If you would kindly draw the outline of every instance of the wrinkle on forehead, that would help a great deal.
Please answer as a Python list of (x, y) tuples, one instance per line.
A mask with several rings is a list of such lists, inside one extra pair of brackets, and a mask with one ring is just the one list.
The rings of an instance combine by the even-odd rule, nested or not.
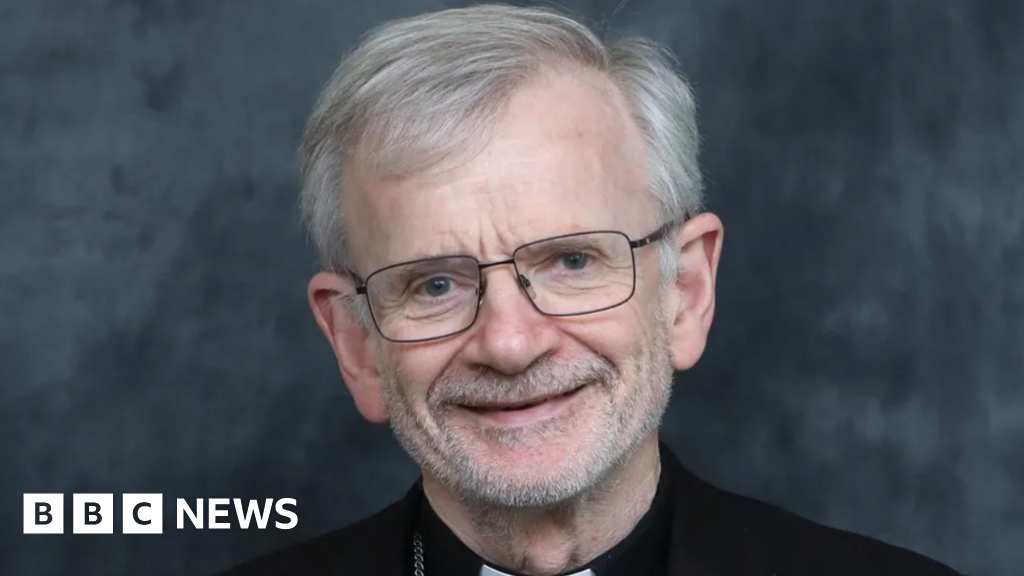
[(475, 255), (483, 261), (506, 257), (520, 244), (550, 236), (589, 229), (619, 229), (631, 235), (643, 232), (653, 218), (654, 202), (647, 196), (644, 145), (623, 98), (607, 79), (596, 73), (579, 72), (571, 76), (545, 74), (513, 94), (487, 145), (473, 159), (456, 166), (410, 177), (384, 177), (353, 171), (348, 183), (346, 224), (356, 263), (373, 268), (421, 257), (449, 254)]

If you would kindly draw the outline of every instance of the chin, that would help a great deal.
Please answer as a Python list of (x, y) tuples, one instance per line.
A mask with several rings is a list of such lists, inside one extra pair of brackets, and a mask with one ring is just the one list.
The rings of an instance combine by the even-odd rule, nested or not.
[(484, 501), (492, 505), (517, 508), (540, 508), (553, 506), (574, 499), (594, 484), (593, 471), (568, 469), (553, 470), (549, 469), (520, 469), (510, 473), (483, 474), (475, 484), (467, 487), (473, 498)]
[(467, 460), (462, 470), (460, 483), (472, 497), (498, 505), (516, 507), (540, 507), (553, 505), (571, 499), (594, 485), (603, 474), (605, 466), (599, 450), (592, 442), (585, 442), (574, 434), (569, 437), (557, 439), (525, 439), (511, 444), (506, 439), (478, 438), (473, 449), (467, 451)]
[(501, 429), (491, 428), (467, 430), (465, 435), (467, 453), (480, 464), (489, 468), (508, 468), (513, 471), (534, 468), (553, 472), (563, 467), (577, 466), (588, 460), (589, 456), (601, 451), (600, 440), (585, 432), (596, 429), (592, 422), (568, 421), (552, 421), (530, 427)]

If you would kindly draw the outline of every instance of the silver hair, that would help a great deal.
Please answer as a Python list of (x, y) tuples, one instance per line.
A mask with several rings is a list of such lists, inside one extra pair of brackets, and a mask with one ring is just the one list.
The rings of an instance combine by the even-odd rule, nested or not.
[[(685, 79), (676, 72), (676, 62), (667, 48), (644, 38), (623, 38), (604, 43), (586, 25), (546, 7), (524, 8), (498, 4), (446, 10), (390, 22), (372, 30), (340, 64), (322, 91), (307, 125), (300, 150), (302, 172), (301, 211), (324, 270), (342, 272), (353, 267), (346, 239), (341, 191), (346, 161), (356, 161), (376, 174), (393, 176), (410, 175), (473, 153), (475, 146), (481, 146), (514, 90), (535, 76), (544, 67), (584, 68), (604, 73), (624, 96), (647, 147), (649, 188), (663, 221), (683, 220), (701, 211), (703, 184), (698, 164), (699, 143), (694, 96)], [(667, 242), (659, 244), (663, 287), (676, 278), (675, 256)]]

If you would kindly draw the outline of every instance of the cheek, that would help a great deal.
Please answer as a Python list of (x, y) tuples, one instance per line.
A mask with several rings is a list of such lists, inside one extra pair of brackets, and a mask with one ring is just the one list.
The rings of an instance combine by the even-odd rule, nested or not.
[(595, 316), (595, 320), (602, 316), (599, 321), (580, 326), (578, 330), (573, 330), (575, 338), (591, 351), (611, 361), (624, 376), (628, 376), (631, 370), (631, 365), (638, 354), (648, 346), (650, 327), (644, 317), (643, 309), (638, 306), (631, 306), (632, 302), (618, 308)]
[(424, 404), (427, 393), (434, 382), (438, 379), (449, 362), (451, 356), (430, 347), (422, 347), (397, 350), (389, 350), (380, 356), (382, 373), (386, 370), (395, 376), (395, 379), (402, 388), (403, 395), (412, 403), (417, 405)]

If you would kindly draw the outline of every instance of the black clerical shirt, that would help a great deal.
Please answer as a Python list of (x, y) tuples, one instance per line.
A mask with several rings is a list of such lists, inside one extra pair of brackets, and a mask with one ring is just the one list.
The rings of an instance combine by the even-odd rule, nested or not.
[[(574, 574), (589, 568), (597, 576), (661, 576), (668, 573), (669, 542), (671, 531), (671, 489), (667, 477), (668, 472), (663, 468), (655, 496), (649, 509), (626, 538), (587, 564), (568, 571), (563, 574)], [(423, 540), (425, 576), (479, 576), (482, 567), (485, 563), (498, 570), (514, 576), (522, 576), (517, 571), (487, 562), (462, 543), (435, 513), (426, 498), (422, 498), (422, 503), (417, 521), (417, 526)]]

